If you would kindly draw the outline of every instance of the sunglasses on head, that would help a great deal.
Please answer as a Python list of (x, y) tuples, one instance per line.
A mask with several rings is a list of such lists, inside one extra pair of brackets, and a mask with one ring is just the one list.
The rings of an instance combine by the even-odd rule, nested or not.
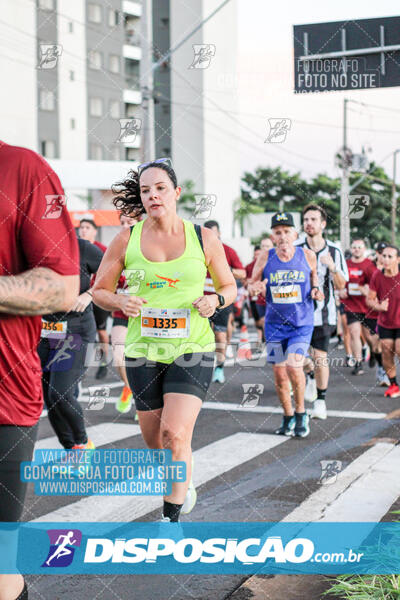
[(139, 177), (141, 173), (147, 166), (152, 165), (158, 163), (162, 163), (167, 164), (171, 169), (172, 167), (172, 162), (170, 158), (162, 158), (146, 162), (139, 165), (137, 169), (138, 175)]

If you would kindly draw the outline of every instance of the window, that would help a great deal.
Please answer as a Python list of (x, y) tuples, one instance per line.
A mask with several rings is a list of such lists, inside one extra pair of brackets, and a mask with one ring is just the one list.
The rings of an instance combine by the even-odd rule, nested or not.
[(139, 156), (138, 151), (137, 149), (129, 148), (127, 148), (126, 151), (126, 160), (131, 160), (136, 161), (134, 160), (139, 160)]
[(89, 61), (89, 67), (93, 69), (100, 70), (102, 67), (102, 54), (98, 51), (91, 50), (93, 51), (89, 51), (88, 57)]
[(168, 115), (170, 112), (170, 106), (167, 104), (162, 104), (162, 111), (164, 115)]
[(70, 122), (71, 129), (75, 129), (76, 127), (76, 122), (74, 118), (72, 118), (71, 117)]
[(54, 8), (54, 0), (39, 0), (39, 2), (38, 4), (40, 9), (45, 10), (53, 10)]
[(95, 117), (101, 117), (103, 113), (103, 102), (101, 98), (90, 98), (89, 103), (89, 112), (90, 116)]
[(46, 158), (55, 158), (56, 154), (56, 146), (54, 141), (44, 140), (45, 141), (41, 141), (41, 154)]
[(119, 23), (119, 13), (117, 10), (109, 9), (108, 16), (108, 23), (110, 27), (114, 27), (118, 25)]
[(88, 20), (93, 23), (101, 23), (102, 21), (102, 8), (99, 4), (95, 4), (91, 3), (89, 4), (88, 5)]
[(91, 144), (90, 147), (90, 158), (93, 160), (102, 160), (103, 158), (103, 148), (101, 145), (97, 144)]
[(169, 18), (162, 18), (160, 19), (161, 27), (165, 29), (169, 27)]
[(40, 109), (49, 111), (53, 111), (55, 108), (55, 93), (49, 90), (40, 90), (40, 97), (39, 101)]
[(70, 70), (69, 73), (70, 81), (74, 81), (75, 79), (75, 74), (73, 70)]
[(120, 60), (119, 56), (115, 55), (110, 55), (109, 60), (109, 67), (111, 72), (115, 73), (119, 73), (120, 71)]
[(126, 104), (126, 117), (128, 118), (135, 117), (137, 112), (137, 106), (132, 104)]
[(68, 25), (68, 29), (69, 33), (73, 33), (74, 29), (73, 24), (73, 22), (69, 22)]
[(109, 109), (110, 115), (111, 117), (117, 119), (120, 117), (120, 104), (118, 100), (111, 100), (110, 103), (110, 111)]

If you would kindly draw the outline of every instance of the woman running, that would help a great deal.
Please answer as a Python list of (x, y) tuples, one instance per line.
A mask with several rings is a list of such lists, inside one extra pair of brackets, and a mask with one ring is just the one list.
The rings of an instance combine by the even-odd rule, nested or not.
[(53, 313), (42, 318), (42, 329), (38, 352), (41, 361), (43, 394), (50, 422), (62, 446), (66, 449), (94, 449), (94, 445), (87, 435), (81, 406), (76, 397), (76, 389), (85, 372), (85, 359), (88, 345), (95, 342), (96, 328), (90, 286), (91, 276), (97, 271), (103, 256), (102, 251), (87, 240), (78, 239), (80, 259), (80, 293), (71, 311), (67, 313)]
[[(108, 310), (122, 310), (129, 318), (125, 350), (127, 375), (138, 413), (141, 430), (147, 446), (153, 449), (171, 449), (173, 461), (186, 461), (187, 481), (174, 483), (171, 494), (164, 497), (163, 520), (177, 522), (181, 512), (189, 513), (196, 501), (196, 493), (191, 481), (192, 461), (191, 443), (194, 426), (212, 377), (215, 345), (214, 338), (208, 319), (219, 309), (232, 304), (237, 294), (235, 281), (227, 263), (222, 244), (211, 230), (195, 226), (177, 215), (177, 205), (181, 192), (175, 173), (168, 158), (140, 165), (138, 172), (130, 171), (126, 180), (114, 188), (116, 195), (114, 203), (123, 213), (135, 217), (146, 213), (148, 218), (138, 223), (130, 230), (121, 231), (107, 249), (97, 276), (94, 291), (95, 303)], [(117, 282), (123, 269), (129, 283), (130, 295), (115, 293)], [(208, 268), (216, 289), (216, 294), (203, 295), (204, 283)]]
[(385, 392), (384, 397), (396, 398), (400, 396), (400, 391), (396, 377), (395, 357), (400, 358), (400, 292), (399, 249), (393, 245), (387, 243), (382, 253), (383, 271), (376, 270), (369, 283), (369, 292), (366, 300), (367, 306), (378, 312), (378, 333), (382, 346), (382, 355), (383, 365), (391, 386)]

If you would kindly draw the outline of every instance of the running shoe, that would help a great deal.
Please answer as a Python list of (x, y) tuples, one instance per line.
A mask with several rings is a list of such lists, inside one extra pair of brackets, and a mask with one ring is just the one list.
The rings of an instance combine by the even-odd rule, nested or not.
[(346, 367), (354, 367), (355, 363), (355, 359), (350, 355), (346, 355), (345, 364)]
[(359, 362), (357, 361), (351, 373), (353, 375), (363, 375), (364, 373), (364, 371), (362, 367), (362, 362)]
[(376, 374), (376, 384), (382, 387), (388, 387), (390, 386), (390, 382), (383, 367), (384, 366), (377, 365)]
[(311, 413), (311, 417), (313, 418), (317, 418), (321, 420), (326, 420), (327, 418), (327, 412), (325, 400), (317, 399), (314, 403), (313, 409)]
[(106, 363), (101, 363), (96, 373), (95, 378), (98, 380), (103, 379), (107, 376), (108, 368)]
[(197, 493), (193, 481), (194, 459), (192, 455), (192, 472), (187, 493), (181, 510), (181, 514), (189, 514), (195, 506), (197, 499)]
[(89, 438), (86, 444), (77, 444), (72, 447), (72, 450), (77, 450), (75, 449), (84, 450), (93, 450), (95, 449), (95, 445), (93, 443)]
[(311, 378), (309, 374), (307, 374), (306, 377), (306, 385), (305, 390), (304, 399), (309, 402), (314, 402), (317, 398), (317, 390), (315, 378)]
[(310, 434), (309, 421), (309, 416), (305, 413), (295, 413), (295, 418), (294, 437), (306, 437)]
[(124, 414), (130, 411), (132, 403), (132, 393), (129, 387), (125, 386), (124, 386), (120, 396), (116, 404), (116, 410), (121, 413)]
[(392, 384), (385, 392), (384, 396), (386, 397), (395, 398), (400, 396), (400, 389), (398, 385), (396, 384)]
[(222, 384), (226, 382), (225, 381), (224, 370), (222, 366), (216, 366), (214, 372), (212, 382), (217, 382)]
[(284, 415), (283, 417), (281, 426), (276, 430), (275, 429), (275, 434), (280, 435), (291, 436), (293, 435), (293, 431), (295, 427), (295, 417), (293, 416), (286, 416)]

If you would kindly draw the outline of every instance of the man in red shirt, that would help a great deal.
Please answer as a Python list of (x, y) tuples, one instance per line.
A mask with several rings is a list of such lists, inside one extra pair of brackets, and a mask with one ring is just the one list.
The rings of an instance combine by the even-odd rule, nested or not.
[[(217, 363), (213, 377), (213, 382), (225, 383), (224, 369), (227, 341), (227, 332), (229, 320), (233, 306), (232, 304), (216, 312), (210, 321), (215, 333), (216, 349)], [(227, 261), (236, 280), (246, 278), (246, 272), (235, 250), (224, 243), (223, 245)], [(210, 273), (207, 271), (204, 290), (205, 295), (216, 293)], [(220, 239), (220, 233), (218, 221), (210, 220), (204, 223), (204, 226), (214, 231)]]
[[(108, 369), (107, 364), (109, 337), (106, 329), (107, 325), (107, 320), (110, 315), (110, 313), (97, 306), (96, 304), (93, 304), (93, 308), (97, 331), (98, 336), (102, 351), (102, 358), (98, 369), (96, 373), (96, 379), (102, 379), (106, 377)], [(88, 218), (81, 218), (78, 233), (80, 238), (88, 240), (99, 248), (104, 254), (107, 248), (104, 244), (96, 240), (98, 227), (94, 221)], [(94, 284), (95, 276), (92, 277), (92, 287)]]
[[(66, 209), (64, 192), (57, 176), (43, 159), (33, 151), (0, 142), (0, 174), (1, 188), (0, 217), (2, 236), (0, 247), (0, 521), (17, 522), (22, 514), (26, 485), (20, 481), (20, 462), (31, 460), (37, 432), (37, 423), (43, 408), (41, 364), (37, 352), (42, 324), (40, 315), (61, 311), (69, 311), (77, 299), (79, 287), (79, 253), (75, 232)], [(28, 598), (22, 575), (0, 575), (0, 590), (11, 598)]]
[(356, 362), (352, 371), (352, 375), (362, 375), (364, 372), (362, 368), (362, 351), (361, 332), (363, 331), (372, 346), (371, 353), (373, 352), (378, 340), (375, 341), (370, 337), (375, 335), (376, 322), (373, 315), (367, 315), (370, 311), (366, 304), (365, 297), (363, 291), (363, 286), (369, 282), (376, 268), (374, 264), (369, 259), (365, 258), (366, 247), (363, 239), (354, 239), (351, 245), (351, 250), (352, 258), (346, 260), (349, 274), (349, 278), (344, 289), (339, 292), (345, 310), (350, 336), (352, 352)]
[(390, 382), (390, 387), (385, 391), (385, 396), (394, 398), (400, 396), (400, 390), (396, 378), (395, 356), (400, 357), (400, 293), (399, 250), (395, 245), (387, 244), (382, 253), (383, 271), (376, 270), (371, 279), (369, 286), (370, 290), (367, 299), (368, 306), (379, 313), (378, 320), (378, 332), (382, 347), (383, 365)]

